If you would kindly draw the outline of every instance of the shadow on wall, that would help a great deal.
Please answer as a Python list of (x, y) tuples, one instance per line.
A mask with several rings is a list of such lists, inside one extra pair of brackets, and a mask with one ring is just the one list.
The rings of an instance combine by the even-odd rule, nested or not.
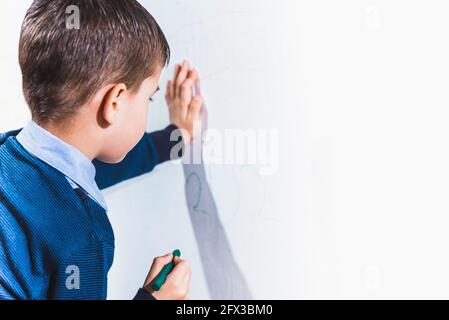
[[(193, 228), (199, 251), (201, 260), (205, 274), (206, 281), (211, 299), (251, 299), (252, 297), (246, 281), (234, 258), (225, 230), (219, 217), (214, 198), (207, 180), (203, 160), (200, 164), (183, 164), (183, 169), (185, 177), (185, 187), (186, 199), (190, 218)], [(203, 105), (202, 118), (203, 128), (207, 129), (207, 110)], [(195, 151), (191, 145), (185, 154), (192, 155)]]
[(198, 247), (211, 299), (251, 299), (251, 294), (246, 281), (233, 256), (229, 241), (219, 217), (215, 202), (209, 186), (205, 172), (205, 167), (201, 164), (183, 164), (186, 181), (185, 188), (187, 202), (189, 213)]

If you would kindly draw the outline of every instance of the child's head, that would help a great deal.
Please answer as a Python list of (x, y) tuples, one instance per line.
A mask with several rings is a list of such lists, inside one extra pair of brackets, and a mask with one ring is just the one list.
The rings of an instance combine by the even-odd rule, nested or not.
[[(162, 68), (169, 62), (170, 50), (165, 36), (152, 16), (135, 0), (35, 0), (27, 12), (22, 28), (19, 49), (19, 58), (23, 79), (23, 91), (34, 121), (44, 125), (69, 127), (77, 121), (83, 121), (83, 127), (101, 137), (101, 147), (97, 158), (110, 163), (120, 161), (139, 140), (146, 130), (149, 101), (157, 89)], [(77, 11), (72, 11), (74, 4), (79, 10), (79, 29), (76, 28)], [(75, 28), (71, 28), (68, 22), (75, 22)]]

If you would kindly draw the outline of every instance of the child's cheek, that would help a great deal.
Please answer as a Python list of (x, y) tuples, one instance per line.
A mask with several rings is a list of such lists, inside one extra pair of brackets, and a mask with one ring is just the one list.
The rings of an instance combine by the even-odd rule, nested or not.
[(149, 107), (149, 103), (146, 101), (145, 100), (139, 107), (139, 118), (138, 120), (140, 125), (139, 126), (141, 130), (141, 133), (144, 134), (147, 128), (148, 122)]
[(132, 123), (132, 128), (129, 128), (134, 131), (134, 135), (137, 140), (139, 141), (143, 136), (146, 131), (147, 127), (148, 117), (148, 104), (146, 103), (142, 103), (140, 104), (135, 106), (134, 120), (129, 123)]

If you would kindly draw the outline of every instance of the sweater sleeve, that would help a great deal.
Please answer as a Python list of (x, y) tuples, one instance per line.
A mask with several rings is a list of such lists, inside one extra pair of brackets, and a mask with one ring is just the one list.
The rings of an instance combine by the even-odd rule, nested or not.
[(133, 300), (156, 300), (156, 299), (152, 294), (145, 290), (141, 288), (137, 293)]
[[(170, 157), (172, 148), (182, 143), (182, 138), (178, 135), (179, 139), (175, 141), (171, 141), (171, 135), (178, 127), (171, 125), (163, 130), (145, 134), (143, 138), (139, 142), (127, 155), (122, 162), (115, 164), (107, 164), (98, 160), (93, 160), (96, 170), (96, 181), (99, 188), (104, 189), (112, 186), (121, 182), (141, 175), (152, 171), (157, 165), (169, 160), (175, 160)], [(182, 148), (179, 148), (180, 153), (176, 154), (178, 158), (182, 156)]]

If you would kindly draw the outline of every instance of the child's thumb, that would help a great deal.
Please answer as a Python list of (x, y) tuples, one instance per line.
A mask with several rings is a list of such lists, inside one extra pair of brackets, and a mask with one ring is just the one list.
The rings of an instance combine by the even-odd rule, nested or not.
[(174, 265), (175, 265), (179, 264), (182, 260), (180, 257), (176, 256), (173, 258), (173, 261)]
[(154, 269), (157, 273), (158, 272), (166, 265), (172, 261), (173, 257), (172, 253), (169, 253), (163, 256), (157, 257), (156, 257), (153, 262), (153, 271)]
[(164, 267), (166, 265), (172, 261), (173, 257), (174, 256), (170, 253), (167, 254), (163, 256), (157, 257), (154, 259), (147, 277), (145, 281), (145, 286), (155, 279), (155, 278), (161, 271)]
[(200, 115), (201, 109), (204, 103), (204, 101), (203, 97), (199, 95), (195, 95), (193, 98), (189, 108), (189, 115), (190, 119), (194, 120), (198, 120), (200, 117)]

